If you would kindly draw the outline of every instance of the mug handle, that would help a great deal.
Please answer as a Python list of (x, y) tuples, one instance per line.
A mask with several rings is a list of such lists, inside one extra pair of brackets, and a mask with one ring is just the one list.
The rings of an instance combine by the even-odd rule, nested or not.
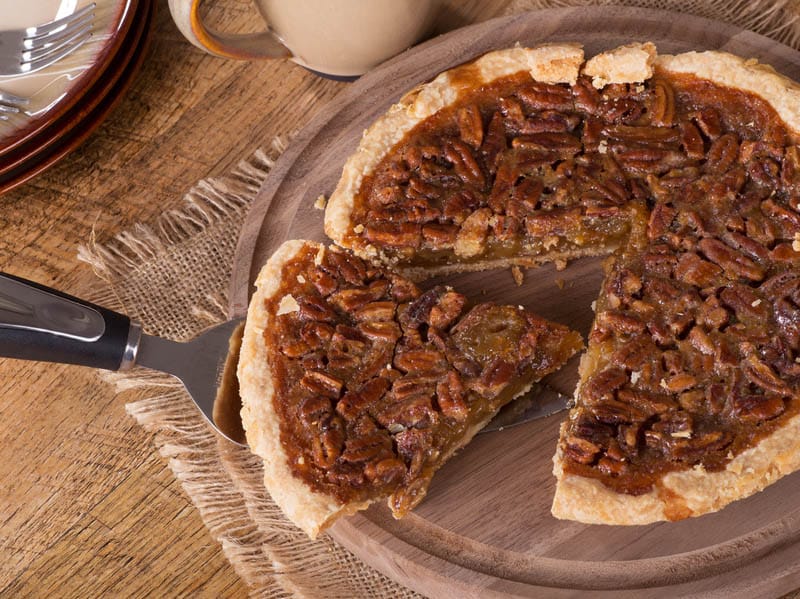
[(228, 58), (247, 60), (269, 58), (287, 58), (292, 56), (291, 51), (283, 45), (277, 36), (269, 30), (263, 32), (251, 34), (228, 34), (214, 31), (205, 26), (199, 14), (199, 8), (200, 0), (168, 0), (168, 5), (174, 21), (181, 32), (192, 44), (213, 55)]

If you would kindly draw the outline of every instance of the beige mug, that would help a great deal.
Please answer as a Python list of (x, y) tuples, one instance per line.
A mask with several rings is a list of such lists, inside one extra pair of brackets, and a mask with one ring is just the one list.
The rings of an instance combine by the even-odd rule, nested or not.
[(214, 55), (237, 59), (288, 58), (301, 65), (320, 74), (338, 77), (355, 77), (413, 45), (428, 33), (437, 11), (438, 0), (253, 0), (268, 26), (266, 31), (253, 34), (228, 34), (215, 31), (205, 25), (199, 13), (200, 0), (169, 0), (169, 7), (175, 23), (186, 38), (196, 46)]

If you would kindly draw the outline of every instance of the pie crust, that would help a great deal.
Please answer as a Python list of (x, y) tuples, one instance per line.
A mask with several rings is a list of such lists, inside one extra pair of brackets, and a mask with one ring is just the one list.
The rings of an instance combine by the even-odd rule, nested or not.
[(295, 256), (304, 246), (306, 242), (298, 240), (284, 242), (261, 270), (255, 283), (256, 289), (249, 305), (238, 368), (238, 374), (242, 404), (242, 422), (250, 450), (263, 459), (265, 485), (274, 501), (278, 504), (289, 519), (313, 538), (335, 518), (365, 508), (368, 503), (344, 506), (331, 497), (313, 490), (293, 475), (289, 467), (289, 458), (280, 439), (280, 423), (273, 402), (275, 392), (272, 373), (266, 358), (267, 349), (263, 333), (272, 325), (272, 317), (266, 308), (265, 302), (279, 291), (281, 284), (281, 270), (284, 264)]

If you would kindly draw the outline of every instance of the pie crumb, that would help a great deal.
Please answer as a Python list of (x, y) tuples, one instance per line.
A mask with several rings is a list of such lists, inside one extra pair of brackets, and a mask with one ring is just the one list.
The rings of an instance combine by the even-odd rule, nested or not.
[(606, 154), (608, 149), (608, 147), (607, 140), (604, 139), (599, 142), (598, 147), (598, 152), (601, 154)]
[(609, 83), (640, 83), (653, 76), (653, 66), (656, 56), (656, 46), (648, 41), (647, 43), (634, 43), (619, 47), (594, 56), (586, 62), (583, 70), (584, 74), (592, 77), (592, 85), (599, 90)]
[(794, 234), (794, 240), (792, 244), (792, 249), (797, 252), (800, 252), (800, 232)]
[(752, 307), (756, 307), (760, 305), (762, 302), (762, 300), (760, 299), (755, 299), (751, 304)]
[(559, 237), (554, 235), (552, 236), (548, 236), (544, 238), (543, 243), (543, 247), (548, 250), (557, 245), (559, 241)]
[(327, 201), (325, 196), (321, 194), (317, 198), (314, 204), (314, 208), (318, 209), (319, 210), (324, 210), (326, 206)]
[(524, 274), (519, 266), (515, 265), (511, 267), (511, 274), (514, 281), (517, 286), (522, 286), (524, 279)]
[(692, 433), (691, 430), (685, 430), (677, 431), (670, 433), (670, 437), (677, 438), (691, 438)]
[(276, 315), (279, 316), (281, 315), (299, 311), (299, 306), (296, 300), (291, 294), (287, 294), (281, 299)]
[(353, 228), (354, 233), (359, 234), (363, 232), (365, 228), (363, 224), (359, 223)]
[(296, 278), (297, 278), (298, 283), (303, 284), (307, 281), (306, 280), (304, 276), (302, 274), (298, 274)]
[(641, 372), (639, 371), (634, 371), (632, 372), (631, 373), (630, 380), (631, 384), (635, 385), (638, 382), (641, 377)]

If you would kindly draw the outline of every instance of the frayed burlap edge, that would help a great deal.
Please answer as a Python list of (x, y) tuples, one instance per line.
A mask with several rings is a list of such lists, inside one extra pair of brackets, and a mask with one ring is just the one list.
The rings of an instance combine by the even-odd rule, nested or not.
[[(88, 244), (78, 247), (78, 259), (90, 264), (97, 275), (108, 284), (107, 289), (98, 291), (96, 301), (120, 310), (141, 321), (148, 331), (176, 339), (190, 338), (203, 328), (227, 316), (227, 294), (238, 233), (251, 203), (278, 156), (285, 149), (286, 141), (276, 138), (268, 150), (257, 150), (249, 160), (241, 162), (230, 176), (199, 181), (185, 196), (183, 208), (165, 212), (152, 224), (140, 224), (99, 245), (93, 231)], [(212, 271), (201, 270), (197, 265), (198, 259), (215, 267)], [(160, 297), (154, 297), (153, 281), (160, 282)], [(176, 314), (165, 315), (165, 304), (174, 305)], [(198, 256), (198, 245), (208, 252), (205, 256)], [(198, 289), (207, 290), (207, 294), (198, 299)], [(142, 298), (158, 300), (153, 302), (141, 302)], [(184, 310), (188, 307), (191, 312), (187, 319)], [(169, 302), (159, 301), (164, 297), (169, 297)]]
[[(138, 368), (130, 373), (110, 373), (102, 376), (121, 394), (132, 389), (144, 390), (147, 398), (126, 404), (126, 410), (144, 428), (155, 433), (154, 442), (230, 563), (255, 597), (395, 598), (417, 596), (369, 567), (326, 536), (312, 542), (285, 518), (264, 489), (261, 459), (219, 437), (204, 420), (179, 382), (172, 377)], [(227, 292), (236, 239), (249, 205), (285, 144), (276, 140), (269, 152), (259, 151), (249, 160), (239, 165), (231, 177), (202, 181), (185, 196), (184, 208), (163, 214), (152, 226), (140, 225), (101, 245), (93, 238), (77, 252), (79, 259), (88, 263), (108, 287), (92, 295), (96, 302), (124, 312), (143, 323), (148, 332), (175, 339), (186, 339), (227, 316)], [(202, 272), (207, 280), (197, 281)]]

